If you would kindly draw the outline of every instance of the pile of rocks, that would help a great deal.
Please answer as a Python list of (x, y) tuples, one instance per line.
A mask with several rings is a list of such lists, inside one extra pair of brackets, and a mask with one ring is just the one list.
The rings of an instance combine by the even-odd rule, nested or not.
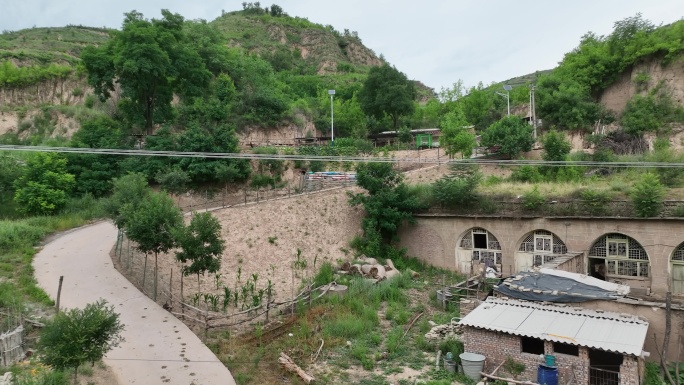
[[(430, 331), (425, 334), (425, 338), (428, 342), (433, 343), (437, 343), (447, 339), (451, 339), (460, 340), (462, 332), (460, 325), (453, 323), (447, 323), (449, 324), (437, 325), (433, 325)], [(430, 323), (434, 324), (431, 320)]]

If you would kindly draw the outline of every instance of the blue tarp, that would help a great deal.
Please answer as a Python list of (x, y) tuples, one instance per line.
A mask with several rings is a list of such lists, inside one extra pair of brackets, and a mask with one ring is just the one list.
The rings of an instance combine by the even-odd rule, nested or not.
[(496, 292), (508, 297), (531, 301), (541, 301), (567, 303), (582, 302), (594, 300), (616, 300), (620, 295), (614, 291), (607, 290), (571, 279), (547, 274), (532, 272), (522, 272), (517, 275), (520, 279), (509, 278), (504, 281), (509, 282), (510, 286), (503, 283), (494, 288)]

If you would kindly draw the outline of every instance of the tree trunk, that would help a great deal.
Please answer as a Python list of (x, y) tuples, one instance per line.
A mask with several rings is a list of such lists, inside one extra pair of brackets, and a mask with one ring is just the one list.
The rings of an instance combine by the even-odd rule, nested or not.
[(148, 256), (146, 252), (145, 255), (144, 267), (143, 276), (143, 283), (142, 281), (143, 293), (145, 290), (146, 276), (147, 258)]

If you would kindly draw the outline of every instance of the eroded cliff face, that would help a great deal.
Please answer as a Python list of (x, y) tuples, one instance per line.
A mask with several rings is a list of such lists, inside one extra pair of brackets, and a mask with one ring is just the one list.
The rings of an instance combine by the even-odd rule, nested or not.
[(661, 84), (670, 93), (673, 100), (679, 105), (684, 106), (684, 56), (667, 64), (663, 64), (661, 57), (655, 57), (634, 65), (629, 70), (625, 71), (619, 79), (605, 90), (602, 94), (599, 101), (607, 108), (615, 112), (618, 116), (622, 114), (628, 101), (635, 95), (640, 93), (644, 94)]
[(88, 85), (85, 78), (80, 78), (72, 76), (65, 79), (54, 78), (22, 88), (0, 88), (0, 105), (11, 106), (25, 106), (29, 108), (32, 106), (49, 104), (58, 105), (65, 105), (82, 104), (86, 95), (94, 92)]

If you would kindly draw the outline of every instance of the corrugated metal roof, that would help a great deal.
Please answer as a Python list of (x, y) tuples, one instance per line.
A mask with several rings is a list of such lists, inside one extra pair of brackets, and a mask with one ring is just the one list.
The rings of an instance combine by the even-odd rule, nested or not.
[(462, 325), (551, 341), (565, 343), (636, 356), (641, 355), (649, 323), (645, 320), (633, 315), (565, 306), (490, 297), (460, 321)]

